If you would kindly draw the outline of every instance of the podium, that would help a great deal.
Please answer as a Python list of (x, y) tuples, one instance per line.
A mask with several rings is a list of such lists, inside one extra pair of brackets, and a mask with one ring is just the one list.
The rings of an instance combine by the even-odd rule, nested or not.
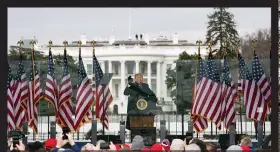
[(154, 116), (147, 116), (143, 115), (145, 116), (130, 116), (130, 127), (133, 128), (147, 128), (154, 127)]

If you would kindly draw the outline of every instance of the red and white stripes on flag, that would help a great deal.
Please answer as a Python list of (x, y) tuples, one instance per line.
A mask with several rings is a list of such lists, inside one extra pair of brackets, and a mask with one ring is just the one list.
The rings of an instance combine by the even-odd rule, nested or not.
[(203, 132), (204, 130), (208, 128), (208, 123), (206, 118), (196, 115), (193, 114), (194, 110), (195, 110), (193, 106), (194, 106), (196, 95), (197, 97), (197, 92), (199, 87), (200, 87), (202, 77), (203, 77), (204, 68), (202, 59), (199, 53), (198, 66), (198, 67), (196, 71), (196, 75), (194, 84), (193, 93), (192, 101), (191, 116), (193, 124), (193, 127), (196, 132), (199, 133)]
[(73, 118), (71, 117), (74, 116), (74, 113), (72, 105), (72, 99), (71, 101), (72, 95), (72, 87), (69, 70), (68, 67), (68, 62), (66, 48), (64, 51), (64, 58), (63, 71), (63, 75), (61, 81), (61, 86), (59, 98), (58, 111), (59, 120), (58, 123), (61, 126), (68, 126), (71, 131), (75, 131), (75, 127)]
[(94, 100), (94, 96), (93, 91), (91, 87), (91, 85), (86, 73), (82, 59), (81, 54), (81, 50), (79, 50), (78, 77), (78, 89), (76, 98), (76, 102), (75, 121), (75, 131), (76, 131), (82, 126), (86, 123), (90, 122), (92, 120), (92, 116), (91, 107), (93, 104)]
[(210, 52), (209, 56), (203, 76), (203, 77), (200, 83), (201, 83), (197, 91), (197, 92), (193, 108), (193, 114), (195, 115), (202, 116), (207, 119), (215, 123), (217, 128), (221, 130), (221, 87), (219, 73), (218, 73), (215, 61), (213, 60), (212, 53)]
[(231, 122), (235, 122), (235, 110), (234, 103), (238, 96), (236, 86), (233, 81), (229, 69), (229, 67), (227, 59), (225, 57), (224, 62), (224, 66), (222, 74), (222, 86), (221, 103), (221, 121), (223, 121), (224, 125), (227, 130), (229, 130)]
[(256, 82), (253, 78), (253, 77), (249, 71), (249, 70), (243, 58), (239, 53), (238, 55), (239, 63), (240, 75), (239, 79), (241, 80), (242, 92), (242, 93), (244, 96), (244, 103), (246, 110), (246, 114), (249, 119), (253, 119), (259, 121), (264, 121), (266, 117), (268, 111), (268, 107), (260, 90)]
[(109, 126), (108, 120), (108, 116), (107, 111), (110, 104), (112, 103), (113, 99), (111, 92), (108, 85), (104, 86), (100, 84), (101, 80), (103, 77), (103, 72), (97, 59), (95, 55), (93, 55), (93, 60), (95, 72), (94, 90), (95, 95), (96, 99), (96, 118), (99, 118), (103, 126), (108, 130)]
[(252, 64), (253, 77), (262, 93), (265, 100), (269, 107), (271, 107), (271, 87), (270, 83), (266, 77), (266, 76), (263, 69), (258, 57), (256, 53), (257, 52), (254, 52), (253, 65)]
[(48, 70), (46, 82), (45, 95), (45, 100), (52, 104), (55, 114), (57, 120), (58, 118), (58, 109), (59, 91), (59, 87), (57, 83), (57, 81), (55, 75), (53, 59), (51, 50), (49, 50), (48, 63)]
[(29, 89), (29, 95), (27, 107), (28, 107), (28, 116), (30, 121), (29, 126), (29, 127), (33, 129), (34, 134), (38, 134), (38, 127), (37, 129), (38, 121), (38, 105), (40, 100), (43, 96), (41, 86), (39, 74), (36, 67), (35, 58), (32, 64), (32, 61), (31, 64), (29, 79), (29, 85), (28, 83)]
[(16, 129), (15, 119), (14, 110), (13, 104), (14, 106), (13, 100), (14, 82), (10, 67), (8, 67), (8, 72), (7, 89), (7, 103), (8, 113), (7, 117), (8, 127), (8, 131)]

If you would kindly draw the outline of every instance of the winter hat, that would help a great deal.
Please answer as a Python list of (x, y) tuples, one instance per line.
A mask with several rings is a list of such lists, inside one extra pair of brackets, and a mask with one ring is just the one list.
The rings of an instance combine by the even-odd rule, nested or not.
[(227, 152), (242, 152), (242, 148), (240, 146), (236, 145), (233, 145), (229, 147), (226, 151)]
[(45, 142), (45, 147), (47, 150), (51, 150), (56, 147), (57, 142), (56, 139), (50, 138), (51, 139), (47, 139)]
[(118, 144), (115, 144), (116, 149), (118, 152), (121, 148)]
[(152, 150), (146, 147), (144, 148), (143, 149), (142, 147), (141, 152), (150, 152)]
[(170, 143), (168, 139), (164, 139), (161, 143), (162, 146), (165, 151), (169, 151), (170, 149)]
[(185, 147), (185, 151), (190, 152), (196, 152), (201, 151), (200, 147), (196, 144), (190, 144)]
[(133, 139), (132, 141), (131, 150), (142, 150), (140, 149), (144, 148), (144, 142), (143, 137), (142, 137), (138, 135), (136, 135)]
[(154, 152), (159, 152), (163, 151), (163, 148), (161, 144), (155, 144), (151, 147), (151, 151)]
[(181, 150), (179, 151), (184, 150), (184, 141), (180, 139), (173, 139), (173, 140), (170, 147), (170, 151), (176, 151)]
[(127, 144), (123, 144), (122, 143), (121, 148), (131, 148), (131, 146)]
[(250, 152), (252, 150), (247, 146), (240, 146), (242, 150), (242, 152)]

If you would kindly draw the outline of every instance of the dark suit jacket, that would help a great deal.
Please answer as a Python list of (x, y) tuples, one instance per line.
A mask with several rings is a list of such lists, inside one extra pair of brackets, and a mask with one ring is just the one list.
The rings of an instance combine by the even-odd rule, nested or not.
[[(126, 87), (124, 91), (124, 95), (128, 96), (128, 101), (127, 112), (131, 111), (129, 110), (134, 110), (136, 107), (136, 103), (139, 99), (143, 99), (148, 97), (146, 96), (153, 97), (153, 98), (148, 99), (151, 101), (157, 102), (156, 96), (155, 96), (154, 92), (150, 89), (148, 84), (146, 83), (142, 83), (141, 87), (139, 87), (139, 84), (135, 82), (136, 83), (132, 83), (130, 88), (128, 86)], [(135, 88), (137, 90), (138, 88), (141, 93), (140, 93), (136, 91), (132, 89), (131, 88)]]

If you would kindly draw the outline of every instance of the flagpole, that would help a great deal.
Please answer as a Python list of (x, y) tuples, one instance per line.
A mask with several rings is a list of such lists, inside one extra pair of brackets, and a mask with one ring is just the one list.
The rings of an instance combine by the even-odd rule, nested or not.
[[(96, 102), (97, 101), (93, 102), (92, 107), (93, 110), (94, 108), (94, 103), (95, 105), (95, 114), (93, 115), (93, 119), (91, 127), (91, 142), (92, 144), (96, 144), (97, 140), (97, 129), (96, 131), (97, 126), (96, 111)], [(92, 81), (95, 81), (95, 63), (94, 59), (95, 53), (95, 47), (96, 41), (92, 40), (94, 41), (91, 41), (91, 43), (93, 48), (92, 52), (93, 51), (92, 53), (93, 73)], [(93, 84), (95, 84), (94, 88), (95, 87), (96, 90), (96, 83)], [(96, 94), (94, 94), (95, 98), (96, 100)], [(96, 92), (97, 91), (93, 92), (96, 93)], [(95, 127), (95, 131), (94, 129)]]
[[(79, 51), (79, 55), (81, 55), (81, 48), (82, 42), (80, 41), (78, 41)], [(77, 140), (79, 140), (79, 133), (80, 127), (77, 131)], [(79, 123), (79, 125), (80, 125), (80, 124)]]
[[(20, 63), (22, 59), (22, 45), (24, 45), (23, 41), (21, 40), (19, 40), (17, 44), (19, 45), (19, 51)], [(23, 130), (24, 134), (26, 134), (27, 136), (28, 132), (28, 122), (25, 122), (23, 125)], [(26, 136), (23, 140), (23, 143), (27, 145), (27, 138)]]
[[(196, 93), (197, 81), (197, 67), (196, 70), (195, 78), (194, 89), (194, 93), (193, 97), (194, 95), (193, 100), (193, 104), (194, 102), (196, 97)], [(202, 41), (201, 40), (197, 40), (196, 43), (197, 45), (198, 43), (198, 60), (196, 61), (199, 61), (200, 55), (200, 47), (202, 43)], [(198, 131), (197, 133), (197, 139), (198, 137)], [(196, 63), (199, 64), (199, 62)], [(197, 66), (198, 68), (198, 65)]]
[[(35, 73), (34, 69), (35, 67), (34, 62), (35, 64), (34, 59), (35, 61), (34, 52), (34, 46), (36, 43), (36, 41), (35, 40), (31, 40), (30, 43), (32, 46), (32, 51), (31, 49), (32, 52), (31, 53), (32, 67), (33, 78), (32, 79), (33, 83), (32, 81), (32, 86), (33, 90), (32, 88), (33, 94), (34, 95), (35, 95), (35, 91), (34, 86), (35, 88), (34, 83)], [(36, 138), (35, 135), (38, 133), (34, 133), (34, 129), (33, 131), (33, 140), (37, 139)], [(31, 99), (34, 100), (34, 99), (35, 98)], [(35, 106), (34, 104), (33, 106)]]
[[(92, 40), (94, 41), (91, 41), (91, 43), (93, 48), (92, 52), (93, 50), (92, 54), (92, 58), (93, 64), (92, 62), (93, 68), (93, 74), (92, 81), (95, 81), (94, 77), (95, 79), (94, 74), (95, 76), (95, 63), (94, 59), (95, 53), (95, 47), (96, 41)], [(96, 120), (96, 108), (95, 111), (95, 116), (94, 114), (93, 119), (95, 118)], [(94, 109), (94, 103), (92, 106), (92, 109)], [(96, 94), (93, 95), (96, 97)], [(96, 87), (96, 83), (95, 86), (93, 87)], [(96, 92), (97, 91), (93, 92), (96, 93)]]
[[(243, 123), (242, 120), (242, 107), (241, 100), (241, 96), (238, 92), (239, 103), (240, 103), (239, 109), (240, 123), (240, 133), (243, 134), (242, 123)], [(239, 49), (240, 41), (239, 39), (237, 42), (237, 47), (236, 45), (237, 50), (236, 48), (237, 61), (238, 59)], [(240, 72), (238, 70), (237, 68), (237, 72)], [(237, 92), (238, 90), (238, 85), (237, 87)]]
[[(223, 63), (225, 63), (226, 56), (227, 54), (226, 47), (226, 43), (225, 42), (222, 44), (223, 48)], [(226, 111), (225, 111), (222, 111), (224, 112), (220, 114), (224, 115), (222, 114), (225, 112), (224, 116), (225, 116), (224, 121), (224, 125), (226, 128), (227, 124), (226, 126), (227, 122), (226, 123), (227, 119), (227, 115)], [(221, 99), (223, 92), (221, 88), (220, 91), (221, 89), (221, 94), (220, 99)], [(227, 133), (227, 127), (226, 129), (226, 135)], [(227, 109), (225, 107), (225, 110)], [(226, 104), (224, 105), (226, 106)], [(221, 67), (222, 69), (222, 66)]]

